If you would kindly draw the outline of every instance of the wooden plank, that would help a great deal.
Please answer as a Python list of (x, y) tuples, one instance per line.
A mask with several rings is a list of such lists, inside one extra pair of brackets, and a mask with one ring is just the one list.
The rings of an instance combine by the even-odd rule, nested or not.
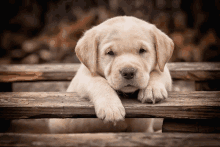
[(174, 133), (175, 132), (184, 133), (188, 132), (193, 133), (220, 133), (220, 119), (164, 119), (163, 124), (162, 131), (165, 132), (170, 132)]
[(192, 134), (186, 133), (182, 134), (178, 133), (124, 133), (103, 133), (91, 134), (87, 133), (83, 134), (26, 134), (0, 133), (0, 146), (45, 146), (81, 146), (79, 147), (86, 146), (153, 146), (187, 146), (185, 147), (192, 146), (208, 146), (206, 147), (215, 146), (219, 146), (220, 142), (220, 134), (203, 134), (197, 133)]
[[(74, 76), (80, 65), (81, 64), (40, 64), (36, 65), (0, 65), (0, 82), (7, 82), (28, 81), (67, 81), (71, 80)], [(171, 75), (173, 79), (178, 79), (191, 80), (200, 81), (207, 80), (220, 79), (220, 63), (197, 62), (193, 63), (191, 62), (189, 63), (183, 62), (179, 63), (168, 63), (168, 68), (170, 69)]]
[(172, 62), (167, 64), (169, 69), (172, 71), (220, 71), (220, 63), (218, 62)]
[(171, 75), (173, 79), (177, 79), (188, 80), (198, 81), (211, 80), (220, 79), (220, 63), (202, 62), (180, 62), (178, 63), (168, 63), (168, 67), (170, 70)]
[[(0, 93), (0, 118), (14, 119), (17, 118), (61, 118), (92, 117), (96, 117), (93, 105), (88, 100), (79, 98), (76, 93), (58, 92), (13, 92), (11, 93), (7, 92), (5, 93)], [(170, 118), (193, 119), (205, 119), (220, 118), (220, 91), (194, 91), (190, 92), (186, 91), (186, 92), (169, 92), (169, 98), (164, 101), (160, 103), (154, 104), (143, 104), (139, 102), (135, 96), (128, 98), (122, 98), (123, 104), (126, 110), (126, 117), (130, 118), (139, 117), (147, 117)]]
[(17, 64), (19, 65), (0, 65), (0, 82), (8, 82), (27, 81), (70, 81), (75, 75), (80, 65), (81, 64), (44, 64), (28, 65), (24, 65), (26, 64), (21, 65)]

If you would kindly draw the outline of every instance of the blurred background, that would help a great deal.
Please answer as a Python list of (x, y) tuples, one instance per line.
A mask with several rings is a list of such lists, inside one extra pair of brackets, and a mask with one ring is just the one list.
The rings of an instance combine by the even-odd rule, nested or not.
[(150, 22), (154, 24), (160, 29), (170, 36), (175, 41), (175, 50), (173, 56), (170, 61), (175, 62), (180, 62), (220, 61), (220, 42), (219, 38), (220, 22), (220, 0), (193, 0), (189, 1), (179, 0), (60, 0), (48, 1), (26, 0), (6, 0), (1, 2), (1, 10), (0, 45), (0, 64), (30, 64), (53, 63), (74, 63), (79, 62), (75, 55), (74, 50), (76, 43), (85, 30), (99, 24), (107, 19), (115, 16), (124, 15), (134, 16)]

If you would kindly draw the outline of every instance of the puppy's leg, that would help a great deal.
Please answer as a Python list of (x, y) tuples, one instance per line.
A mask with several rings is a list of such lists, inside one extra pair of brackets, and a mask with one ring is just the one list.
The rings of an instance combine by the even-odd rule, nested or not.
[(109, 121), (114, 122), (122, 120), (124, 120), (125, 112), (125, 110), (116, 92), (110, 86), (105, 79), (98, 75), (94, 76), (92, 76), (89, 70), (83, 65), (82, 65), (79, 70), (76, 76), (72, 81), (67, 91), (68, 92), (76, 91), (80, 96), (89, 98), (94, 105), (96, 114), (98, 118), (102, 119), (107, 122)]
[[(102, 119), (107, 122), (109, 121), (114, 122), (122, 120), (124, 120), (125, 112), (125, 110), (121, 102), (121, 101), (116, 93), (108, 84), (104, 78), (97, 76), (93, 77), (88, 69), (83, 65), (82, 65), (68, 87), (67, 92), (77, 92), (79, 96), (84, 97), (88, 97), (93, 102), (95, 109), (96, 114), (98, 118)], [(84, 132), (94, 132), (97, 130), (97, 126), (103, 128), (103, 130), (107, 130), (111, 131), (112, 126), (106, 125), (104, 129), (103, 123), (98, 120), (94, 119), (50, 119), (49, 122), (49, 128), (51, 133)]]
[(139, 95), (138, 93), (138, 98), (142, 103), (146, 102), (153, 103), (161, 101), (162, 99), (166, 99), (168, 96), (167, 90), (168, 91), (170, 91), (172, 87), (172, 80), (168, 69), (165, 65), (164, 72), (160, 72), (159, 68), (158, 67), (150, 73), (150, 79), (148, 85), (145, 89), (140, 90)]
[[(67, 92), (77, 92), (79, 96), (84, 97), (90, 98), (94, 105), (96, 114), (98, 118), (102, 119), (107, 122), (110, 121), (110, 122), (114, 122), (122, 120), (124, 120), (125, 112), (125, 110), (121, 102), (121, 101), (116, 93), (108, 84), (104, 78), (97, 76), (93, 77), (88, 69), (83, 65), (82, 65), (68, 87)], [(97, 127), (97, 126), (104, 127), (102, 122), (98, 120), (92, 119), (51, 119), (50, 118), (49, 123), (50, 132), (53, 133), (79, 132), (95, 132)], [(108, 129), (107, 130), (111, 131), (112, 129), (111, 125), (105, 125), (106, 127), (102, 129), (104, 130)]]
[[(172, 80), (168, 69), (165, 65), (164, 72), (160, 72), (159, 68), (158, 67), (153, 71), (150, 73), (150, 77), (148, 85), (146, 89), (142, 89), (139, 91), (138, 98), (142, 103), (147, 102), (153, 103), (161, 101), (162, 99), (166, 99), (168, 96), (167, 90), (168, 91), (170, 91), (172, 87)], [(148, 121), (148, 119), (144, 119), (141, 121), (146, 122), (146, 124), (150, 123), (150, 124), (146, 131), (149, 132), (153, 131), (154, 121), (159, 122), (157, 121), (161, 119), (150, 118)], [(159, 127), (160, 128), (162, 129), (162, 125), (161, 127)], [(157, 128), (158, 130), (158, 126), (157, 125)], [(161, 131), (156, 131), (159, 132)], [(149, 121), (150, 120), (152, 121)]]

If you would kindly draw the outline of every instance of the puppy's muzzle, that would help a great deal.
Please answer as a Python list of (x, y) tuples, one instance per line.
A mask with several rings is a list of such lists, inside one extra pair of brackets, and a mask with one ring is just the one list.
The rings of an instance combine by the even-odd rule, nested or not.
[(128, 68), (124, 68), (120, 70), (120, 75), (121, 73), (122, 77), (128, 80), (134, 79), (132, 78), (136, 75), (137, 69), (133, 68), (134, 67), (130, 67)]

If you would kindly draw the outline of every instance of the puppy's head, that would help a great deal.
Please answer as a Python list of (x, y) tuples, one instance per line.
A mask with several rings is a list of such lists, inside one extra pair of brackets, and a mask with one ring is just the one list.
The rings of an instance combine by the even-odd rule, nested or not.
[(75, 50), (77, 55), (79, 59), (90, 71), (94, 75), (98, 74), (104, 77), (112, 88), (124, 92), (133, 92), (139, 89), (144, 89), (148, 84), (150, 72), (158, 66), (161, 72), (163, 72), (165, 64), (167, 63), (171, 56), (173, 51), (174, 45), (172, 40), (166, 35), (158, 29), (153, 25), (146, 22), (142, 20), (132, 17), (122, 16), (124, 17), (117, 17), (110, 19), (95, 27), (87, 31), (84, 35), (78, 42)]

